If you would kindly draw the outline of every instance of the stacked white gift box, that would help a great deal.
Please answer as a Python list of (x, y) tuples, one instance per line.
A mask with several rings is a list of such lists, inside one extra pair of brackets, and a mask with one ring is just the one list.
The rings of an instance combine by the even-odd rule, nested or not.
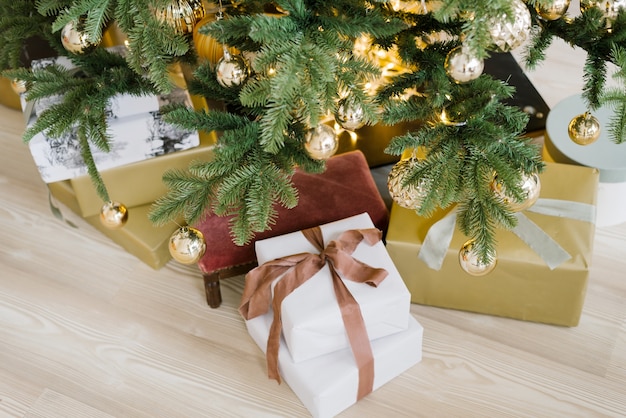
[[(302, 231), (257, 241), (255, 245), (259, 266), (247, 275), (240, 311), (245, 319), (248, 332), (267, 357), (269, 376), (278, 380), (282, 377), (314, 417), (333, 417), (368, 394), (421, 361), (423, 328), (410, 312), (410, 295), (369, 216), (365, 213), (320, 226), (323, 245), (314, 245)], [(342, 309), (338, 300), (347, 299), (334, 289), (345, 286), (349, 300), (353, 298), (357, 305)], [(300, 273), (316, 262), (324, 265), (320, 269), (314, 268), (312, 275)], [(363, 321), (355, 325), (349, 318), (355, 312)], [(277, 374), (272, 369), (277, 359)], [(335, 248), (341, 260), (334, 257)], [(332, 269), (338, 272), (334, 279)], [(277, 346), (271, 341), (276, 337)], [(272, 305), (279, 310), (277, 315)]]
[[(177, 127), (163, 121), (161, 109), (166, 105), (177, 103), (192, 107), (191, 98), (185, 88), (182, 75), (172, 77), (178, 81), (177, 85), (170, 93), (161, 95), (134, 96), (127, 94), (119, 94), (113, 97), (108, 104), (107, 117), (110, 150), (106, 152), (94, 146), (91, 149), (97, 169), (101, 171), (148, 159), (173, 152), (197, 147), (200, 142), (198, 132)], [(82, 158), (76, 131), (72, 131), (60, 137), (52, 137), (43, 132), (36, 135), (29, 141), (30, 151), (44, 182), (49, 183), (70, 179), (87, 174), (87, 168)], [(46, 109), (63, 99), (59, 96), (28, 103), (22, 93), (21, 101), (27, 127), (31, 126)], [(61, 56), (32, 61), (31, 66), (34, 71), (50, 65), (57, 65), (67, 69), (79, 71), (67, 57)], [(123, 47), (108, 48), (115, 52), (123, 53)]]

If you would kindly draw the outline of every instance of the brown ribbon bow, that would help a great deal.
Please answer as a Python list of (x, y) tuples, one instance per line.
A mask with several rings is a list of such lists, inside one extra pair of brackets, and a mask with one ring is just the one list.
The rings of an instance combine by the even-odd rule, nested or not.
[[(274, 316), (267, 343), (266, 357), (269, 377), (280, 382), (280, 376), (278, 372), (278, 356), (281, 328), (281, 303), (292, 291), (312, 277), (328, 263), (335, 292), (352, 351), (359, 371), (359, 384), (357, 400), (365, 396), (373, 390), (374, 370), (374, 359), (366, 329), (359, 305), (341, 279), (338, 272), (351, 281), (365, 283), (375, 287), (388, 276), (387, 270), (371, 267), (355, 259), (351, 255), (362, 240), (372, 246), (382, 239), (382, 233), (377, 228), (344, 231), (337, 240), (332, 241), (324, 248), (322, 232), (318, 226), (301, 232), (320, 252), (319, 254), (303, 253), (283, 257), (269, 261), (250, 271), (247, 275), (239, 311), (246, 320), (265, 314), (268, 310), (271, 302)], [(286, 273), (274, 288), (274, 299), (271, 298), (271, 283), (283, 273)]]

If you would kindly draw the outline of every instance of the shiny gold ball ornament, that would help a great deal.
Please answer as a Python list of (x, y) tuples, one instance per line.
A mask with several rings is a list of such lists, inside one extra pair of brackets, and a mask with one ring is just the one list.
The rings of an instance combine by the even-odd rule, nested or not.
[(589, 112), (584, 113), (574, 117), (568, 125), (568, 134), (571, 140), (579, 145), (588, 145), (594, 143), (599, 138), (601, 131), (601, 127), (598, 119)]
[(467, 49), (462, 46), (458, 46), (451, 50), (446, 57), (444, 64), (445, 71), (451, 79), (460, 84), (471, 81), (479, 77), (482, 73), (484, 69), (484, 62), (483, 60), (472, 55)]
[(338, 149), (339, 142), (336, 134), (333, 128), (325, 124), (320, 124), (313, 128), (309, 129), (305, 135), (305, 140), (304, 147), (310, 157), (317, 160), (326, 160), (333, 156)]
[(248, 63), (242, 55), (238, 54), (232, 54), (225, 48), (223, 48), (223, 55), (216, 65), (216, 79), (221, 86), (227, 88), (243, 84), (249, 76), (250, 70)]
[(513, 11), (512, 21), (508, 19), (512, 18), (505, 15), (494, 18), (490, 21), (490, 33), (492, 41), (501, 52), (508, 52), (515, 49), (520, 46), (530, 37), (531, 29), (531, 15), (526, 5), (520, 0), (513, 0), (511, 3), (511, 8)]
[(68, 52), (79, 55), (88, 52), (97, 46), (99, 42), (93, 42), (89, 39), (89, 35), (84, 30), (84, 19), (80, 19), (77, 21), (71, 21), (66, 24), (61, 31), (61, 41), (63, 46)]
[(546, 4), (542, 2), (536, 4), (535, 9), (538, 15), (543, 19), (548, 21), (557, 20), (564, 16), (568, 9), (570, 5), (570, 0), (553, 0), (551, 5)]
[(626, 0), (580, 0), (580, 8), (581, 12), (584, 12), (591, 8), (596, 8), (600, 10), (603, 14), (606, 20), (606, 24), (609, 28), (617, 17), (619, 13), (620, 9), (626, 8)]
[(498, 179), (497, 174), (490, 185), (495, 194), (506, 203), (512, 212), (519, 212), (527, 209), (534, 205), (540, 196), (541, 188), (541, 184), (539, 176), (535, 173), (532, 173), (528, 175), (522, 173), (522, 179), (520, 185), (524, 196), (523, 200), (519, 202), (515, 200), (508, 195), (505, 187)]
[(26, 82), (22, 80), (14, 79), (10, 82), (11, 88), (17, 95), (19, 95), (26, 92)]
[(206, 244), (202, 232), (192, 227), (184, 226), (175, 231), (170, 237), (168, 246), (170, 254), (173, 259), (183, 264), (192, 264), (199, 261), (206, 251)]
[(365, 125), (365, 117), (363, 108), (358, 104), (348, 98), (343, 98), (338, 103), (337, 109), (335, 113), (335, 121), (344, 129), (352, 131), (360, 128)]
[(490, 261), (486, 263), (482, 262), (476, 250), (476, 245), (475, 240), (471, 239), (463, 244), (459, 252), (459, 262), (462, 269), (471, 276), (483, 276), (491, 272), (496, 267), (497, 259), (495, 254), (491, 257)]
[(125, 205), (115, 201), (111, 201), (104, 204), (101, 209), (100, 214), (100, 220), (102, 224), (106, 227), (110, 229), (116, 229), (120, 228), (125, 225), (128, 219), (128, 210)]
[(405, 179), (415, 167), (416, 160), (411, 158), (400, 161), (394, 165), (389, 173), (387, 180), (387, 185), (391, 198), (400, 206), (408, 209), (417, 210), (421, 205), (426, 193), (425, 188), (425, 181), (420, 181), (417, 185), (411, 184), (404, 186)]
[(205, 9), (202, 0), (175, 0), (170, 4), (163, 8), (158, 8), (154, 10), (155, 15), (158, 20), (167, 24), (174, 29), (175, 32), (179, 34), (191, 34), (199, 20), (201, 20), (205, 15)]

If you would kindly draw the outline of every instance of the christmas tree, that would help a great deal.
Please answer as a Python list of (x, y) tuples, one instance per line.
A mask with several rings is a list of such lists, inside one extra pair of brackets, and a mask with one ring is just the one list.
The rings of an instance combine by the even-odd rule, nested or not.
[[(458, 227), (473, 240), (477, 258), (486, 265), (495, 258), (495, 228), (512, 228), (516, 221), (514, 212), (532, 202), (537, 174), (543, 167), (538, 148), (524, 134), (528, 115), (503, 103), (515, 93), (506, 83), (482, 73), (484, 60), (491, 54), (523, 48), (529, 70), (545, 59), (545, 51), (555, 36), (586, 52), (584, 97), (589, 109), (571, 130), (581, 141), (592, 135), (593, 110), (608, 102), (616, 107), (611, 131), (615, 142), (623, 142), (626, 125), (626, 92), (605, 87), (608, 62), (617, 65), (616, 78), (626, 78), (626, 18), (622, 0), (600, 1), (582, 0), (578, 11), (568, 0), (501, 0), (371, 1), (258, 0), (212, 3), (195, 0), (41, 0), (17, 1), (0, 0), (1, 67), (5, 76), (24, 84), (29, 102), (61, 94), (63, 101), (47, 109), (25, 133), (25, 141), (40, 131), (56, 137), (77, 126), (83, 157), (103, 202), (111, 200), (92, 158), (90, 146), (108, 150), (106, 102), (117, 93), (142, 95), (168, 91), (172, 87), (168, 71), (174, 63), (190, 68), (189, 91), (223, 105), (219, 109), (201, 110), (172, 106), (164, 117), (169, 122), (185, 128), (221, 133), (213, 159), (164, 176), (170, 192), (157, 202), (150, 218), (159, 225), (183, 216), (191, 225), (208, 213), (231, 216), (232, 239), (240, 245), (250, 241), (256, 232), (270, 228), (276, 217), (275, 204), (296, 207), (299, 193), (290, 181), (295, 169), (320, 173), (337, 146), (335, 123), (343, 130), (356, 131), (363, 125), (390, 125), (417, 120), (420, 127), (394, 138), (385, 152), (405, 156), (392, 170), (388, 186), (395, 201), (427, 217), (436, 209), (457, 205)], [(55, 66), (32, 71), (24, 59), (26, 44), (34, 39), (44, 42), (58, 54), (68, 56), (80, 71), (71, 72)], [(104, 33), (113, 25), (126, 36), (126, 54), (120, 55), (99, 45)], [(200, 57), (194, 32), (217, 41), (217, 60)]]

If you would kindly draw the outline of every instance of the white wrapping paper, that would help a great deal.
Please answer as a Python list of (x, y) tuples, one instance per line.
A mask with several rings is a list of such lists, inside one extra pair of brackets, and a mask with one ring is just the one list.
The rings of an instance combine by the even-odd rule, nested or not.
[[(107, 133), (111, 136), (110, 144), (111, 152), (105, 152), (90, 144), (92, 152), (98, 170), (104, 170), (144, 160), (177, 151), (197, 147), (200, 142), (197, 131), (185, 130), (166, 123), (160, 120), (160, 114), (152, 112), (147, 114), (111, 120), (108, 127)], [(76, 132), (72, 132), (60, 138), (51, 138), (43, 133), (39, 133), (32, 138), (29, 143), (30, 152), (44, 182), (49, 183), (73, 178), (87, 174), (87, 167), (82, 157)]]
[[(294, 291), (283, 301), (281, 313), (284, 339), (293, 359), (296, 363), (349, 347), (349, 343), (339, 307), (336, 298), (328, 265)], [(352, 255), (356, 259), (376, 268), (384, 268), (389, 274), (377, 288), (343, 279), (347, 287), (359, 304), (366, 327), (369, 339), (373, 340), (406, 330), (410, 315), (410, 294), (382, 242), (372, 246), (362, 241)], [(256, 253), (259, 264), (284, 256), (306, 252), (319, 253), (300, 232), (296, 232), (255, 242)], [(375, 228), (368, 214), (364, 213), (346, 219), (321, 226), (325, 246), (346, 230)]]
[[(337, 351), (299, 363), (295, 363), (282, 339), (278, 359), (279, 369), (281, 376), (315, 418), (323, 418), (335, 416), (356, 402), (358, 383), (358, 370), (350, 348)], [(422, 349), (423, 327), (409, 314), (408, 329), (371, 342), (375, 364), (375, 375), (373, 389), (375, 390), (421, 361), (422, 357)], [(246, 322), (248, 332), (264, 353), (273, 317), (271, 312)]]

